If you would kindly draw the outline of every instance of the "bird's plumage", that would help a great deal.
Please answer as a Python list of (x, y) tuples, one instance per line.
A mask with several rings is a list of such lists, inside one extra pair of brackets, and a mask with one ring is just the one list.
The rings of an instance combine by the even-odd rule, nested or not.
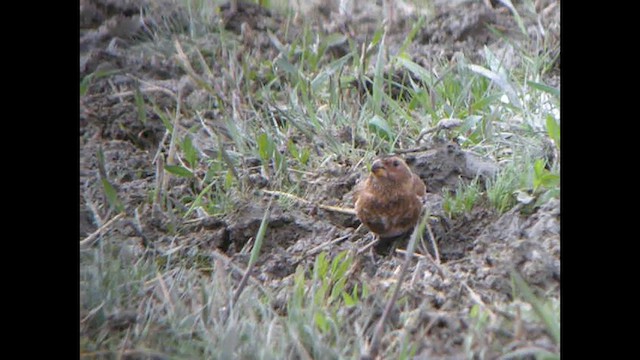
[(382, 238), (388, 238), (402, 235), (413, 229), (421, 214), (423, 199), (426, 195), (426, 187), (423, 181), (411, 171), (407, 164), (400, 157), (392, 156), (375, 160), (371, 168), (371, 172), (368, 177), (357, 185), (355, 196), (355, 205), (356, 215), (365, 226)]

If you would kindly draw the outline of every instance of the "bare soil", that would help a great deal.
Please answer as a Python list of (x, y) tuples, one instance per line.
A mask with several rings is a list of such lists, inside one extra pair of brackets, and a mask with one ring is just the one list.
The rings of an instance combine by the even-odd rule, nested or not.
[[(182, 245), (181, 254), (197, 253), (192, 265), (211, 264), (213, 251), (222, 252), (239, 265), (246, 265), (249, 255), (241, 250), (253, 241), (267, 206), (269, 196), (259, 191), (271, 185), (252, 165), (255, 159), (245, 158), (238, 174), (247, 180), (244, 193), (233, 194), (229, 212), (215, 217), (199, 217), (186, 221), (151, 207), (153, 192), (156, 187), (156, 153), (165, 135), (165, 127), (154, 111), (147, 111), (146, 123), (140, 122), (133, 93), (145, 82), (162, 83), (189, 99), (192, 88), (184, 72), (171, 57), (144, 52), (145, 31), (140, 21), (138, 1), (81, 0), (81, 78), (97, 71), (120, 70), (117, 75), (94, 80), (81, 101), (80, 134), (80, 231), (83, 238), (116, 214), (108, 206), (101, 183), (97, 155), (101, 150), (104, 155), (106, 175), (116, 189), (126, 211), (125, 219), (109, 230), (112, 235), (132, 242), (141, 248)], [(466, 215), (451, 219), (442, 211), (442, 192), (455, 189), (459, 181), (470, 181), (477, 175), (490, 176), (500, 169), (497, 164), (461, 149), (455, 142), (445, 141), (432, 143), (429, 149), (407, 155), (407, 162), (428, 186), (430, 212), (435, 215), (431, 223), (442, 261), (449, 273), (443, 274), (427, 260), (413, 264), (421, 267), (422, 278), (406, 280), (405, 294), (408, 304), (430, 303), (435, 311), (416, 314), (415, 322), (433, 323), (418, 353), (418, 359), (460, 358), (463, 345), (462, 330), (469, 328), (468, 309), (478, 300), (490, 304), (510, 301), (513, 294), (510, 271), (517, 270), (539, 295), (559, 297), (560, 275), (560, 201), (553, 200), (527, 214), (519, 206), (501, 215), (480, 205)], [(273, 203), (264, 245), (254, 276), (267, 286), (278, 289), (286, 285), (298, 265), (310, 266), (321, 249), (333, 256), (344, 249), (360, 249), (373, 240), (372, 234), (355, 232), (360, 222), (352, 215), (324, 210), (316, 206), (282, 199)], [(424, 64), (435, 57), (452, 59), (459, 50), (472, 59), (481, 59), (484, 45), (507, 52), (511, 49), (486, 26), (491, 25), (517, 38), (517, 27), (509, 11), (501, 5), (491, 9), (480, 0), (452, 5), (436, 3), (436, 15), (423, 28), (409, 50), (415, 61)], [(364, 166), (336, 159), (310, 176), (302, 175), (297, 178), (311, 203), (353, 208), (353, 187), (366, 175)], [(367, 6), (348, 17), (339, 17), (331, 6), (317, 6), (310, 14), (320, 31), (340, 31), (361, 43), (370, 38), (378, 25), (375, 16), (381, 9), (366, 2)], [(241, 6), (238, 14), (220, 13), (230, 31), (241, 33), (241, 23), (248, 21), (254, 34), (253, 44), (264, 47), (263, 56), (269, 56), (270, 41), (263, 39), (266, 29), (276, 32), (279, 15), (253, 6)], [(361, 279), (380, 291), (387, 289), (404, 257), (399, 253), (379, 254), (372, 250), (360, 255)], [(525, 335), (494, 333), (486, 339), (489, 344), (494, 336), (504, 344), (518, 341), (549, 349), (555, 348), (541, 327), (524, 328)], [(186, 15), (159, 1), (145, 19), (147, 26), (159, 26), (163, 17), (173, 17), (178, 30)], [(167, 196), (182, 213), (180, 198), (195, 196), (191, 179), (171, 178)], [(389, 36), (390, 52), (400, 46), (412, 23), (401, 13), (402, 20), (394, 24)], [(175, 108), (173, 99), (161, 92), (149, 93), (159, 107)], [(314, 251), (310, 250), (341, 237), (346, 239)], [(185, 119), (181, 125), (187, 128), (197, 123), (196, 119)], [(559, 23), (558, 8), (547, 18)], [(540, 1), (543, 10), (553, 6), (554, 1)], [(559, 61), (557, 72), (547, 81), (553, 85), (559, 77)], [(336, 139), (351, 143), (350, 134)], [(341, 54), (340, 45), (336, 45), (336, 55)]]

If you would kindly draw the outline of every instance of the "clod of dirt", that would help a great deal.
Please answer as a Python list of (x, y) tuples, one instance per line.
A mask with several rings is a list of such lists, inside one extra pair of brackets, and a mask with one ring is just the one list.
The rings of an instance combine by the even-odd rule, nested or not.
[(84, 206), (85, 202), (82, 198), (82, 194), (80, 204), (81, 204), (79, 229), (80, 237), (84, 238), (90, 234), (97, 229), (94, 221), (92, 212)]
[(411, 156), (406, 156), (407, 163), (413, 170), (427, 184), (427, 191), (434, 193), (440, 193), (444, 187), (451, 191), (456, 189), (460, 180), (469, 182), (479, 176), (483, 181), (496, 175), (497, 171), (499, 170), (498, 166), (489, 160), (467, 151), (461, 149), (457, 143), (453, 142), (448, 142), (428, 151)]
[[(353, 190), (358, 180), (362, 177), (361, 173), (353, 171), (351, 164), (337, 164), (324, 170), (316, 177), (312, 179), (304, 180), (304, 186), (308, 188), (307, 200), (311, 201), (312, 203), (345, 208), (353, 208)], [(359, 222), (355, 216), (356, 215), (316, 209), (310, 209), (315, 213), (318, 220), (324, 220), (340, 228), (358, 227)]]
[(428, 22), (421, 34), (420, 40), (425, 43), (450, 43), (464, 41), (470, 38), (475, 38), (477, 41), (486, 43), (489, 39), (490, 32), (487, 26), (496, 22), (497, 17), (493, 10), (487, 7), (480, 2), (474, 2), (467, 5), (464, 12), (459, 7), (441, 12), (433, 19)]
[[(342, 234), (337, 234), (336, 229), (328, 223), (313, 218), (296, 208), (282, 208), (278, 203), (274, 202), (271, 209), (266, 233), (260, 253), (269, 255), (260, 257), (256, 266), (261, 279), (274, 278), (281, 279), (294, 272), (296, 264), (307, 251)], [(254, 241), (266, 209), (266, 202), (258, 203), (249, 202), (238, 206), (238, 210), (226, 218), (228, 238), (231, 245), (227, 252), (243, 262), (248, 261), (248, 257), (239, 252), (251, 238)]]
[(242, 29), (242, 25), (244, 24), (248, 25), (251, 29), (255, 29), (260, 31), (264, 31), (268, 30), (273, 31), (277, 28), (276, 21), (273, 17), (274, 15), (267, 9), (255, 3), (242, 1), (237, 1), (237, 8), (233, 9), (230, 2), (224, 4), (219, 7), (222, 14), (223, 21), (225, 29), (233, 31), (240, 34)]
[(517, 27), (511, 14), (507, 11), (490, 8), (480, 1), (476, 1), (456, 5), (444, 4), (437, 6), (436, 15), (433, 19), (429, 19), (423, 29), (419, 32), (417, 39), (420, 44), (416, 45), (415, 50), (424, 54), (428, 58), (436, 57), (440, 58), (445, 57), (451, 60), (456, 52), (462, 52), (473, 61), (483, 61), (482, 48), (498, 41), (499, 37), (491, 31), (491, 27), (502, 32), (510, 32), (510, 36), (514, 36), (518, 32), (511, 31)]
[[(284, 211), (276, 202), (272, 206), (268, 220), (268, 227), (263, 244), (263, 252), (268, 252), (277, 247), (286, 248), (293, 244), (296, 240), (304, 237), (310, 234), (311, 230), (288, 211)], [(238, 208), (227, 220), (229, 224), (228, 229), (230, 242), (239, 250), (243, 248), (249, 239), (255, 239), (261, 222), (267, 207), (260, 204), (250, 203), (246, 203)]]
[[(155, 174), (149, 154), (136, 148), (128, 142), (113, 140), (100, 143), (104, 157), (104, 165), (108, 180), (116, 190), (119, 199), (129, 210), (145, 202), (153, 186), (153, 182), (149, 179)], [(81, 197), (80, 209), (81, 213), (81, 233), (88, 234), (95, 228), (94, 217), (96, 215), (102, 218), (108, 213), (109, 209), (103, 186), (100, 180), (97, 155), (100, 147), (97, 139), (91, 139), (84, 146), (81, 152), (80, 163), (80, 184), (84, 190)], [(102, 207), (97, 205), (102, 203)]]
[(366, 140), (361, 135), (356, 134), (354, 138), (352, 129), (349, 127), (344, 127), (338, 132), (337, 138), (343, 143), (349, 144), (353, 143), (354, 148), (364, 148), (366, 145)]
[(143, 1), (131, 0), (80, 0), (80, 29), (98, 27), (104, 19), (117, 15), (131, 16), (139, 14), (139, 8), (143, 5)]
[(107, 317), (108, 324), (111, 329), (120, 331), (126, 329), (130, 326), (135, 324), (137, 321), (137, 311), (131, 310), (126, 311), (121, 311), (115, 312), (111, 314)]

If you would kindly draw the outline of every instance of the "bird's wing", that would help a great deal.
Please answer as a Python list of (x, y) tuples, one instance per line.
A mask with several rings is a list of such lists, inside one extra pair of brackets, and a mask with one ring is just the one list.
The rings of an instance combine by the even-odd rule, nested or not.
[(421, 198), (423, 198), (426, 194), (426, 186), (424, 182), (418, 175), (414, 173), (413, 176), (413, 188), (416, 194)]

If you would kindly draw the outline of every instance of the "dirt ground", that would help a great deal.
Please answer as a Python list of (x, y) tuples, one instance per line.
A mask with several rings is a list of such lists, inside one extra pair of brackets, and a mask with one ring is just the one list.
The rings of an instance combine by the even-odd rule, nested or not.
[[(139, 120), (134, 96), (128, 96), (143, 82), (163, 83), (188, 99), (192, 94), (185, 72), (171, 58), (146, 54), (141, 46), (145, 29), (141, 25), (138, 1), (81, 0), (80, 67), (81, 78), (98, 71), (123, 70), (116, 75), (94, 80), (81, 100), (80, 133), (80, 232), (83, 239), (116, 214), (107, 204), (101, 182), (98, 152), (103, 152), (106, 175), (114, 185), (126, 211), (126, 216), (109, 232), (141, 249), (150, 246), (161, 248), (178, 243), (184, 246), (182, 251), (203, 254), (219, 251), (244, 267), (249, 256), (241, 251), (258, 231), (269, 197), (258, 190), (269, 188), (269, 180), (262, 177), (252, 164), (256, 159), (244, 158), (238, 175), (248, 179), (246, 193), (234, 194), (230, 212), (216, 217), (198, 216), (184, 220), (152, 208), (151, 197), (156, 185), (156, 159), (158, 147), (164, 139), (166, 129), (159, 117), (149, 112), (146, 123)], [(437, 242), (441, 259), (448, 272), (444, 274), (427, 260), (412, 265), (422, 267), (423, 279), (407, 279), (408, 302), (430, 302), (435, 312), (416, 315), (418, 320), (435, 323), (417, 354), (420, 359), (458, 358), (463, 346), (462, 330), (469, 327), (467, 310), (478, 300), (487, 304), (505, 303), (513, 299), (510, 271), (517, 270), (539, 296), (559, 298), (560, 274), (560, 202), (554, 199), (530, 213), (517, 206), (503, 215), (478, 205), (467, 215), (451, 219), (442, 211), (442, 191), (455, 188), (458, 181), (471, 181), (477, 173), (484, 177), (493, 175), (500, 168), (497, 164), (462, 149), (456, 143), (445, 140), (429, 144), (429, 150), (406, 155), (407, 162), (428, 185), (429, 195), (428, 205), (433, 215), (430, 224)], [(332, 256), (343, 250), (365, 247), (373, 238), (371, 234), (355, 231), (359, 224), (355, 216), (321, 209), (316, 206), (297, 202), (275, 202), (272, 207), (264, 247), (254, 275), (265, 285), (275, 289), (281, 288), (299, 264), (309, 265), (322, 249)], [(492, 9), (483, 1), (436, 1), (433, 9), (437, 14), (418, 34), (409, 51), (418, 64), (434, 58), (451, 59), (461, 50), (471, 59), (482, 58), (484, 45), (499, 51), (510, 51), (485, 25), (490, 24), (517, 37), (516, 24), (508, 9), (495, 3)], [(307, 192), (311, 203), (352, 208), (354, 185), (366, 175), (366, 167), (335, 159), (310, 176), (300, 177), (301, 187), (316, 190)], [(380, 5), (367, 2), (348, 16), (337, 15), (337, 10), (328, 5), (312, 7), (307, 14), (323, 32), (341, 32), (361, 43), (370, 38), (379, 22), (370, 14), (380, 13)], [(242, 21), (251, 24), (253, 45), (262, 46), (266, 55), (271, 45), (265, 35), (267, 29), (275, 31), (279, 15), (251, 6), (241, 6), (239, 12), (227, 18), (227, 28), (242, 33)], [(361, 255), (362, 281), (385, 291), (403, 259), (399, 253), (381, 254), (372, 250)], [(512, 339), (511, 346), (524, 343), (553, 351), (554, 345), (541, 326), (531, 325), (521, 338), (497, 333), (487, 337), (487, 343), (502, 336)], [(390, 52), (399, 47), (411, 25), (407, 19), (420, 11), (401, 7), (388, 35)], [(157, 2), (145, 20), (147, 26), (157, 26), (163, 17), (172, 17), (178, 29), (187, 15), (167, 6), (168, 2)], [(171, 178), (167, 195), (173, 200), (192, 195), (192, 184), (182, 178)], [(546, 20), (559, 24), (559, 2), (538, 0), (537, 5), (551, 14)], [(158, 92), (153, 94), (157, 104), (173, 104), (172, 98)], [(559, 84), (559, 59), (556, 70), (546, 81), (551, 85)], [(196, 119), (184, 119), (184, 128), (196, 123)], [(334, 51), (338, 55), (348, 50), (337, 44)], [(322, 245), (339, 238), (345, 239), (317, 249)], [(199, 261), (212, 262), (212, 257), (205, 257)], [(351, 142), (350, 135), (338, 139)], [(183, 206), (177, 199), (173, 206)]]

